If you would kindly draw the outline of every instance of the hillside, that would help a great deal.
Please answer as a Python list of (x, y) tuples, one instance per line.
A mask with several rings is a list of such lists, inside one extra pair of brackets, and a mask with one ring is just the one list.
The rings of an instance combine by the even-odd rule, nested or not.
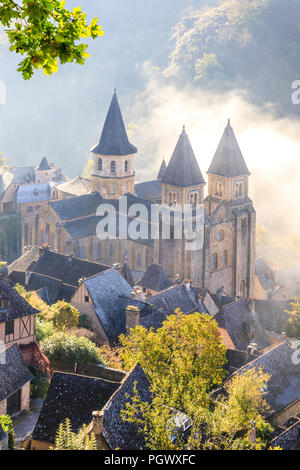
[(229, 0), (216, 7), (213, 7), (184, 16), (174, 29), (174, 47), (164, 75), (179, 84), (193, 83), (198, 87), (220, 91), (236, 89), (246, 90), (246, 97), (260, 106), (273, 103), (277, 112), (282, 115), (298, 115), (299, 108), (291, 103), (291, 83), (300, 77), (298, 58), (300, 54), (300, 0), (233, 0)]

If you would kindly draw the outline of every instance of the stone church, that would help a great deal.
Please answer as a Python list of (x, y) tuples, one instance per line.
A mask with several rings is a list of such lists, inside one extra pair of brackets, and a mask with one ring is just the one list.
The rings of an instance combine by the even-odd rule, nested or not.
[[(91, 193), (69, 198), (53, 201), (40, 208), (35, 218), (35, 240), (38, 245), (46, 245), (60, 252), (94, 261), (99, 261), (112, 265), (118, 263), (122, 265), (126, 259), (131, 269), (141, 273), (145, 272), (152, 262), (161, 264), (170, 277), (177, 280), (191, 279), (195, 286), (206, 288), (212, 292), (221, 291), (230, 296), (252, 297), (254, 291), (256, 214), (249, 193), (248, 183), (250, 174), (229, 121), (208, 170), (208, 193), (205, 198), (204, 189), (206, 184), (185, 129), (183, 129), (168, 165), (163, 161), (156, 180), (135, 184), (134, 158), (137, 153), (137, 148), (129, 142), (122, 116), (116, 92), (114, 92), (99, 142), (91, 149), (93, 156), (93, 169), (91, 179)], [(97, 207), (105, 202), (115, 206), (119, 217), (121, 216), (118, 206), (119, 197), (127, 195), (128, 209), (134, 204), (143, 204), (150, 212), (153, 205), (177, 207), (183, 207), (186, 203), (195, 208), (199, 205), (204, 205), (204, 246), (197, 251), (186, 250), (186, 240), (172, 238), (165, 241), (160, 235), (157, 239), (142, 237), (135, 239), (118, 237), (101, 240), (95, 234), (100, 217), (96, 215)]]

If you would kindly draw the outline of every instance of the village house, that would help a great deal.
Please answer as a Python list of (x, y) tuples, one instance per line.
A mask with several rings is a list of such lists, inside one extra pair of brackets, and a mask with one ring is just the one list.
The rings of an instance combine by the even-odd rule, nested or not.
[(138, 450), (144, 448), (144, 439), (134, 424), (122, 420), (121, 412), (133, 396), (135, 386), (143, 401), (151, 402), (150, 386), (145, 374), (140, 365), (136, 365), (120, 382), (114, 382), (98, 378), (58, 372), (54, 373), (42, 408), (32, 436), (31, 449), (36, 450), (46, 450), (53, 446), (58, 427), (66, 418), (70, 419), (73, 431), (77, 432), (85, 424), (89, 426), (87, 432), (95, 434), (98, 450)]
[(91, 180), (79, 176), (75, 178), (61, 183), (56, 186), (57, 194), (59, 199), (61, 199), (69, 197), (80, 196), (85, 194), (89, 194), (91, 191)]
[(24, 410), (28, 410), (30, 406), (30, 381), (34, 378), (26, 365), (17, 343), (0, 349), (0, 416), (8, 414), (8, 415), (13, 416)]
[(64, 300), (69, 302), (77, 287), (80, 279), (90, 277), (109, 268), (109, 266), (78, 259), (73, 256), (68, 256), (52, 251), (47, 248), (33, 247), (23, 255), (8, 266), (8, 274), (9, 278), (14, 284), (19, 283), (28, 291), (37, 291), (37, 293), (42, 295), (43, 300), (50, 305), (60, 300)]

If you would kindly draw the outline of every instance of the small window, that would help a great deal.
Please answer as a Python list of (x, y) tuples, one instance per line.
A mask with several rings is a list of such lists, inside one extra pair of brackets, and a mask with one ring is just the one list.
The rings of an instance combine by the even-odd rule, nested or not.
[(85, 296), (85, 303), (89, 303), (89, 296)]
[(114, 174), (116, 173), (116, 165), (115, 161), (112, 161), (111, 164), (111, 173)]
[(8, 304), (8, 300), (6, 299), (1, 299), (0, 302), (0, 309), (2, 309), (7, 308)]
[(98, 171), (101, 172), (102, 172), (102, 159), (99, 159), (98, 162)]
[(126, 160), (124, 164), (124, 170), (126, 174), (128, 171), (128, 161)]
[(217, 270), (218, 268), (218, 257), (217, 253), (214, 253), (212, 257), (212, 268), (213, 270)]
[(14, 334), (14, 320), (11, 320), (5, 323), (5, 336)]
[(223, 266), (227, 266), (228, 264), (228, 252), (226, 249), (223, 253)]

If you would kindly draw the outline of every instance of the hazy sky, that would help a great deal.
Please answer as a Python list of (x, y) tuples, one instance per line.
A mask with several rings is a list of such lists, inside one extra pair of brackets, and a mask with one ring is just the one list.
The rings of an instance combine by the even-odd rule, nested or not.
[[(169, 160), (183, 125), (185, 125), (201, 169), (205, 176), (229, 116), (251, 173), (251, 194), (257, 209), (259, 222), (284, 231), (298, 231), (300, 227), (294, 215), (298, 211), (300, 171), (300, 149), (299, 120), (273, 118), (271, 106), (267, 111), (259, 109), (248, 103), (234, 90), (230, 94), (213, 96), (191, 87), (183, 88), (170, 85), (162, 77), (162, 70), (166, 67), (172, 27), (190, 2), (182, 0), (115, 0), (106, 3), (98, 0), (79, 1), (88, 12), (90, 17), (97, 15), (105, 31), (104, 37), (92, 42), (89, 49), (91, 56), (83, 67), (78, 65), (64, 65), (55, 76), (46, 77), (39, 71), (31, 81), (24, 81), (16, 69), (20, 58), (9, 52), (7, 45), (0, 39), (0, 79), (7, 84), (7, 104), (0, 106), (0, 150), (8, 157), (10, 164), (25, 165), (37, 165), (43, 155), (60, 165), (67, 176), (79, 175), (89, 155), (89, 149), (98, 141), (114, 87), (117, 88), (125, 122), (130, 130), (130, 140), (140, 149), (136, 159), (137, 181), (154, 178), (163, 156)], [(73, 0), (68, 3), (75, 7), (79, 2)], [(195, 1), (197, 7), (206, 1)]]

